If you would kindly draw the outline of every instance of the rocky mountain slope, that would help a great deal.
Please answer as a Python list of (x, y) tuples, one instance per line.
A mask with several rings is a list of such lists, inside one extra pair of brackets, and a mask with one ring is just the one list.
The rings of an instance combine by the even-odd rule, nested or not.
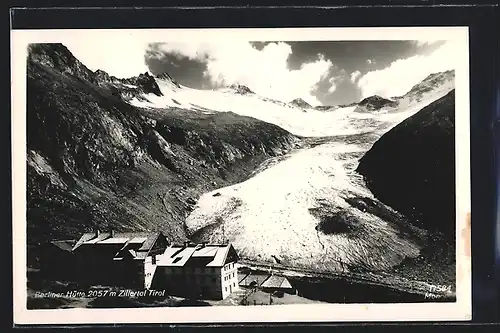
[(412, 87), (405, 95), (400, 97), (396, 97), (395, 99), (400, 99), (405, 97), (409, 97), (413, 100), (421, 100), (425, 98), (425, 94), (434, 90), (445, 83), (450, 81), (450, 79), (454, 78), (455, 73), (451, 70), (446, 71), (437, 73), (433, 73), (429, 75), (423, 80), (418, 84)]
[(454, 123), (455, 95), (454, 90), (430, 104), (383, 135), (361, 159), (357, 171), (364, 176), (368, 187), (380, 200), (413, 219), (420, 222), (426, 229), (435, 229), (445, 232), (450, 239), (454, 239), (455, 225), (455, 138)]
[(80, 233), (96, 226), (103, 228), (112, 227), (117, 230), (163, 230), (173, 241), (185, 240), (184, 220), (202, 193), (246, 179), (261, 161), (283, 154), (298, 144), (296, 137), (275, 125), (232, 113), (214, 113), (170, 107), (146, 110), (128, 104), (130, 96), (139, 97), (146, 93), (161, 96), (158, 83), (163, 84), (168, 80), (175, 87), (175, 81), (165, 75), (156, 78), (144, 73), (131, 79), (116, 79), (101, 71), (92, 72), (79, 61), (61, 44), (33, 44), (29, 48), (27, 82), (27, 139), (28, 151), (27, 200), (28, 244), (33, 245), (46, 240), (78, 237)]

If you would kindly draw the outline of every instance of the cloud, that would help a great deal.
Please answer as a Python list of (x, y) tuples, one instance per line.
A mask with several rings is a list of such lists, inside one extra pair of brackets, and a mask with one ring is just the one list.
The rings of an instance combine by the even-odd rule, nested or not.
[(409, 91), (413, 86), (421, 81), (430, 74), (448, 70), (455, 69), (456, 65), (454, 61), (454, 55), (458, 52), (456, 42), (448, 41), (432, 52), (426, 55), (417, 55), (404, 59), (400, 59), (393, 62), (387, 67), (379, 70), (369, 72), (362, 76), (358, 81), (358, 86), (361, 91), (363, 98), (376, 94), (387, 98), (402, 95)]
[(63, 43), (77, 59), (90, 69), (94, 71), (98, 69), (104, 70), (109, 74), (117, 77), (124, 78), (135, 76), (149, 71), (145, 63), (144, 52), (148, 44), (140, 40), (124, 37), (111, 39), (103, 38), (94, 38), (84, 42), (76, 38), (64, 40)]
[(283, 101), (289, 101), (300, 97), (312, 105), (322, 104), (313, 94), (317, 88), (320, 81), (325, 79), (333, 65), (330, 60), (325, 59), (320, 53), (315, 61), (303, 63), (299, 69), (290, 70), (287, 65), (287, 61), (292, 52), (291, 46), (282, 42), (270, 43), (259, 49), (248, 42), (240, 41), (232, 41), (230, 42), (208, 43), (157, 43), (150, 46), (161, 52), (174, 55), (180, 58), (186, 57), (206, 64), (206, 69), (203, 75), (209, 78), (214, 86), (223, 86), (233, 84), (241, 84), (245, 85), (258, 94)]
[(361, 73), (361, 72), (357, 70), (353, 72), (352, 72), (350, 76), (350, 79), (352, 83), (355, 83), (358, 78), (360, 77)]
[(337, 85), (336, 83), (337, 79), (336, 77), (332, 77), (327, 81), (331, 84), (330, 85), (327, 92), (332, 93), (337, 89)]
[(444, 42), (441, 40), (426, 39), (422, 39), (420, 40), (412, 40), (411, 42), (419, 48), (427, 47), (435, 45)]

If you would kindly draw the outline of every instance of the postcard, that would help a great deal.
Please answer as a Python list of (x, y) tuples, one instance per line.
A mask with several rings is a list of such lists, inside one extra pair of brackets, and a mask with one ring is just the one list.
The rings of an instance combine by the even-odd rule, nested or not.
[(206, 323), (471, 320), (469, 89), (469, 51), (467, 27), (372, 28), (12, 30), (12, 121), (14, 318), (15, 324)]

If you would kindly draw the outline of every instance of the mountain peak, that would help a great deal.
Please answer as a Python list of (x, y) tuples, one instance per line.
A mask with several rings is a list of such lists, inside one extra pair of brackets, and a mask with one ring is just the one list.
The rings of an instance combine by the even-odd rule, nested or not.
[(290, 104), (300, 107), (305, 108), (311, 108), (311, 105), (301, 98), (297, 98), (290, 102)]
[(236, 91), (236, 93), (241, 94), (253, 94), (254, 92), (248, 87), (244, 85), (238, 84), (233, 84), (228, 87)]
[(35, 43), (29, 44), (28, 51), (28, 60), (49, 67), (53, 68), (61, 72), (79, 77), (90, 81), (95, 74), (90, 70), (74, 56), (66, 46), (60, 43), (44, 43), (42, 44)]
[[(156, 78), (160, 80), (169, 82), (173, 84), (178, 88), (181, 88), (180, 84), (176, 81), (175, 81), (166, 71), (159, 74), (155, 75)], [(146, 75), (148, 75), (150, 74), (146, 72)]]
[(417, 97), (427, 92), (432, 90), (448, 81), (454, 80), (455, 74), (455, 70), (448, 70), (446, 71), (433, 73), (429, 74), (426, 78), (412, 87), (404, 96), (412, 96)]
[[(166, 72), (162, 72), (162, 73), (156, 75), (156, 78), (166, 80), (173, 81), (172, 77)], [(147, 71), (145, 74), (149, 75), (149, 74)]]
[(388, 107), (395, 107), (399, 104), (398, 103), (397, 101), (393, 101), (382, 97), (378, 95), (374, 95), (365, 98), (361, 101), (358, 104), (359, 110), (369, 111), (383, 109), (381, 108)]
[(112, 77), (106, 72), (100, 69), (97, 69), (94, 73), (95, 79), (99, 82), (108, 82), (112, 81)]

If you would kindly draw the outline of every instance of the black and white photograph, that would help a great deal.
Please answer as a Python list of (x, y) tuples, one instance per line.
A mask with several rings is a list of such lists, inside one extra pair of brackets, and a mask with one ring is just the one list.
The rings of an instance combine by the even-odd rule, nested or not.
[(335, 29), (197, 29), (20, 31), (13, 35), (13, 120), (19, 149), (14, 149), (14, 204), (14, 258), (16, 302), (24, 316), (34, 315), (37, 320), (109, 320), (99, 310), (114, 309), (127, 323), (137, 311), (161, 314), (151, 321), (202, 320), (203, 313), (241, 318), (262, 316), (293, 319), (390, 319), (390, 315), (417, 318), (468, 319), (470, 310), (469, 189), (468, 142), (468, 64), (467, 29), (453, 28)]

